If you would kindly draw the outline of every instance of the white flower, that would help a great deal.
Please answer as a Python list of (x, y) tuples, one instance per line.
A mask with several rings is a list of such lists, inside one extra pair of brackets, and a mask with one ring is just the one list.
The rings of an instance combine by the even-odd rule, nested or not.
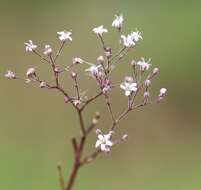
[(150, 63), (149, 65), (150, 59), (146, 62), (144, 58), (141, 59), (141, 60), (137, 62), (137, 64), (140, 68), (141, 71), (145, 71), (149, 69), (151, 65)]
[(35, 68), (29, 68), (26, 73), (26, 74), (27, 77), (31, 77), (37, 73), (34, 72), (36, 72)]
[(13, 72), (9, 70), (8, 70), (6, 74), (4, 76), (8, 79), (15, 79), (16, 78), (16, 74)]
[(92, 31), (98, 35), (102, 36), (102, 34), (107, 32), (109, 31), (102, 26), (104, 25), (102, 25), (98, 27), (93, 29)]
[(59, 34), (59, 39), (62, 41), (67, 41), (68, 40), (72, 41), (72, 36), (71, 38), (72, 33), (70, 32), (64, 31), (60, 31), (62, 32), (57, 32), (58, 36)]
[(141, 39), (142, 39), (141, 32), (137, 31), (136, 32), (132, 32), (131, 35), (134, 41), (137, 42)]
[(124, 81), (126, 82), (121, 83), (120, 88), (124, 90), (125, 92), (125, 96), (130, 96), (132, 92), (136, 92), (137, 90), (137, 84), (132, 82), (133, 83), (128, 82)]
[(44, 55), (51, 55), (53, 50), (52, 49), (50, 45), (45, 45), (44, 52), (43, 51)]
[(102, 133), (99, 129), (98, 140), (96, 142), (95, 146), (96, 148), (100, 146), (101, 151), (105, 152), (109, 152), (110, 150), (110, 148), (113, 144), (111, 140), (110, 141), (112, 134), (112, 132), (110, 132), (107, 134), (102, 134)]
[(31, 52), (37, 48), (37, 45), (34, 45), (32, 40), (27, 41), (29, 42), (24, 43), (25, 45), (25, 50)]
[(121, 35), (122, 42), (124, 46), (124, 47), (131, 48), (135, 46), (135, 43), (133, 39), (132, 35), (128, 34), (130, 35), (124, 36), (126, 35)]
[(167, 90), (166, 88), (161, 88), (160, 91), (159, 96), (164, 96), (166, 94)]
[(95, 76), (97, 76), (99, 73), (99, 68), (102, 66), (100, 65), (92, 65), (88, 68), (84, 70), (88, 72), (92, 75)]
[(80, 59), (82, 58), (76, 57), (74, 58), (73, 59), (73, 64), (80, 64), (84, 63), (84, 60)]
[(116, 15), (115, 16), (116, 18), (115, 19), (112, 23), (112, 27), (114, 27), (118, 29), (118, 30), (122, 30), (120, 29), (122, 28), (124, 19), (122, 14), (118, 15), (120, 16)]

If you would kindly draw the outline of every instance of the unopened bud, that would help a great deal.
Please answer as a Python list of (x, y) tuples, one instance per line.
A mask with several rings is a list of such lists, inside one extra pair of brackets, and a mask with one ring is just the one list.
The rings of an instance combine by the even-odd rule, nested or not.
[(99, 56), (97, 59), (98, 64), (103, 64), (104, 62), (105, 61), (103, 56)]
[(145, 86), (148, 87), (151, 85), (151, 81), (148, 79), (146, 80), (145, 81)]
[(36, 75), (36, 72), (35, 68), (29, 68), (26, 73), (26, 75), (28, 78)]
[(112, 49), (110, 47), (106, 47), (108, 48), (105, 48), (105, 54), (107, 58), (110, 58), (112, 55)]
[(77, 57), (73, 58), (73, 64), (81, 64), (85, 62), (81, 59), (82, 58)]
[(135, 66), (136, 65), (136, 61), (134, 60), (132, 60), (131, 63), (132, 66)]
[(155, 75), (159, 73), (159, 68), (154, 68), (153, 71), (154, 76)]
[(71, 75), (73, 79), (76, 79), (77, 75), (75, 72), (72, 72)]
[(96, 129), (95, 133), (96, 131), (96, 134), (102, 134), (101, 130), (100, 129)]
[(69, 102), (69, 99), (66, 95), (64, 98), (64, 102), (67, 103)]

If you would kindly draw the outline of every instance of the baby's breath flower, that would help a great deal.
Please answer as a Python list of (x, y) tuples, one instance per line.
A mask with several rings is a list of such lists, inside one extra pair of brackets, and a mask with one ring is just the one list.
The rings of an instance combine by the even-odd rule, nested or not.
[(59, 39), (62, 41), (67, 41), (68, 40), (72, 41), (72, 36), (71, 38), (72, 33), (70, 32), (64, 31), (60, 31), (62, 32), (57, 32), (58, 36), (59, 34)]
[(135, 46), (135, 43), (133, 39), (132, 35), (128, 34), (127, 36), (123, 35), (121, 35), (122, 42), (124, 46), (124, 47), (131, 48)]
[(141, 32), (137, 31), (136, 32), (132, 32), (131, 34), (132, 38), (135, 42), (137, 42), (141, 39), (143, 39), (141, 35)]
[(141, 68), (139, 69), (143, 72), (149, 69), (151, 65), (150, 63), (149, 65), (150, 59), (146, 62), (144, 58), (141, 58), (141, 60), (137, 62), (137, 65)]
[(125, 96), (130, 96), (132, 92), (136, 92), (137, 90), (137, 84), (133, 82), (128, 82), (124, 81), (124, 82), (120, 84), (120, 88), (124, 90), (125, 92)]
[(44, 52), (43, 51), (44, 55), (49, 55), (47, 56), (51, 55), (53, 50), (52, 49), (50, 45), (45, 45)]
[(103, 27), (105, 26), (102, 25), (98, 27), (97, 27), (92, 30), (95, 34), (102, 36), (102, 34), (108, 32), (108, 30)]
[(25, 45), (25, 50), (31, 52), (37, 48), (37, 45), (33, 44), (33, 41), (31, 40), (27, 41), (29, 42), (24, 43)]
[(99, 73), (99, 68), (102, 66), (100, 65), (92, 65), (88, 68), (84, 70), (88, 72), (93, 76), (97, 76)]
[(98, 134), (98, 140), (96, 142), (95, 147), (98, 148), (100, 146), (101, 151), (105, 152), (109, 152), (110, 150), (110, 148), (113, 144), (111, 140), (110, 141), (112, 134), (112, 132), (110, 132), (107, 134), (103, 134), (100, 129), (97, 131), (96, 131)]
[(154, 76), (155, 75), (159, 73), (159, 68), (154, 68), (153, 71)]
[(112, 23), (112, 27), (114, 27), (118, 29), (120, 31), (123, 25), (124, 19), (122, 14), (118, 15), (120, 16), (116, 15), (115, 14), (115, 19)]
[(6, 74), (4, 76), (8, 79), (16, 79), (16, 74), (12, 71), (8, 70)]
[(36, 72), (35, 68), (29, 68), (26, 73), (26, 75), (28, 78), (36, 75)]

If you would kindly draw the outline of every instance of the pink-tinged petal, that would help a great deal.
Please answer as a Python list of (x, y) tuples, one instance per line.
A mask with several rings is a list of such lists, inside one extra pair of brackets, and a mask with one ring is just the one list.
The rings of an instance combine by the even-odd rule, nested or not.
[(126, 96), (130, 96), (130, 91), (126, 90), (125, 93)]
[(106, 140), (106, 145), (111, 146), (114, 144), (112, 142), (108, 140), (107, 142)]
[(104, 138), (105, 137), (101, 134), (100, 135), (99, 133), (98, 138), (101, 142)]
[(105, 144), (101, 144), (101, 151), (106, 151), (106, 145)]
[(107, 142), (111, 137), (111, 134), (110, 133), (105, 135), (104, 134), (104, 138)]
[(120, 87), (121, 89), (125, 90), (126, 88), (124, 84), (121, 84)]
[(97, 140), (95, 146), (96, 148), (100, 146), (101, 145), (101, 141), (99, 140)]

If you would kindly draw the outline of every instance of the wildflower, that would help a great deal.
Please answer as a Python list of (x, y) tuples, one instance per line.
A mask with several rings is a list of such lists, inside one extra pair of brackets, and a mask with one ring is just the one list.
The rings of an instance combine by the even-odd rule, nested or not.
[(150, 59), (146, 62), (144, 58), (141, 58), (141, 60), (137, 62), (137, 65), (141, 68), (139, 69), (143, 72), (149, 69), (151, 65), (150, 63), (149, 65)]
[(109, 31), (102, 26), (104, 25), (102, 25), (98, 27), (93, 29), (92, 31), (96, 34), (102, 36), (102, 34), (107, 32)]
[(141, 32), (137, 31), (136, 32), (132, 32), (131, 34), (132, 38), (135, 42), (138, 42), (141, 38), (142, 40)]
[(133, 82), (129, 82), (125, 81), (122, 83), (121, 82), (120, 88), (124, 90), (125, 92), (125, 96), (130, 96), (132, 92), (136, 92), (137, 90), (137, 84)]
[(115, 19), (112, 23), (112, 27), (114, 27), (118, 29), (120, 31), (123, 25), (124, 19), (122, 14), (118, 15), (120, 16), (116, 15), (115, 16), (116, 18)]
[(65, 41), (69, 40), (72, 41), (72, 36), (71, 38), (72, 33), (70, 32), (64, 31), (60, 31), (62, 32), (57, 32), (58, 36), (59, 34), (59, 39), (64, 42)]
[(52, 49), (50, 46), (51, 45), (45, 45), (45, 48), (43, 53), (45, 54), (43, 55), (49, 55), (47, 56), (51, 55), (53, 50)]
[(74, 58), (73, 59), (73, 64), (80, 64), (84, 63), (84, 60), (80, 59), (82, 58), (76, 57)]
[(97, 76), (99, 73), (99, 67), (100, 69), (101, 65), (96, 66), (98, 65), (92, 65), (87, 69), (84, 70), (88, 72), (93, 76)]
[(124, 46), (124, 47), (131, 48), (135, 46), (135, 43), (133, 39), (132, 35), (128, 34), (130, 35), (124, 36), (126, 35), (121, 35), (122, 42)]
[(8, 79), (16, 79), (16, 74), (12, 71), (8, 70), (6, 74), (4, 76)]
[(104, 62), (105, 61), (103, 56), (99, 56), (97, 59), (97, 63), (99, 64), (103, 64)]
[(157, 98), (157, 102), (159, 102), (163, 100), (166, 95), (167, 91), (167, 89), (165, 88), (161, 88), (159, 92), (159, 94)]
[(37, 48), (37, 45), (34, 45), (32, 40), (27, 41), (29, 42), (24, 43), (25, 45), (25, 50), (31, 52)]
[(29, 68), (26, 73), (26, 75), (28, 78), (36, 75), (36, 73), (35, 68)]
[(107, 134), (102, 134), (101, 130), (100, 129), (96, 131), (98, 134), (98, 140), (96, 142), (95, 146), (96, 148), (100, 146), (101, 151), (105, 152), (109, 152), (110, 150), (110, 148), (113, 144), (111, 140), (110, 140), (112, 135), (112, 131), (111, 131)]

